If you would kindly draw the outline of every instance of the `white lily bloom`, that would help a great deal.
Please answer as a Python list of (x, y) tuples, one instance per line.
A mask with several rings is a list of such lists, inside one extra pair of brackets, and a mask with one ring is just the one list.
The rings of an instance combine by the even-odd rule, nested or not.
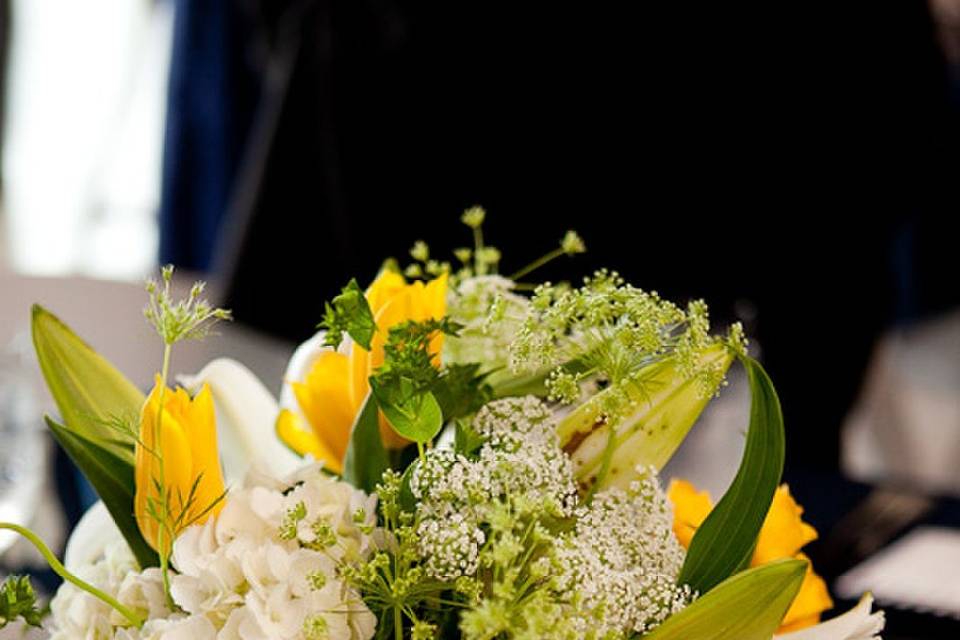
[(64, 564), (69, 571), (75, 573), (83, 567), (91, 565), (103, 556), (106, 549), (119, 543), (126, 545), (123, 537), (102, 501), (98, 501), (87, 510), (75, 527), (67, 542), (64, 557)]
[(844, 614), (814, 626), (787, 634), (775, 636), (775, 640), (881, 640), (880, 633), (884, 626), (884, 615), (882, 611), (872, 611), (873, 599), (872, 595), (867, 592), (861, 599), (857, 606)]
[(247, 367), (230, 358), (220, 358), (210, 362), (196, 375), (178, 377), (182, 385), (192, 392), (197, 392), (204, 383), (209, 384), (216, 405), (218, 441), (225, 477), (228, 483), (239, 483), (252, 466), (278, 477), (286, 476), (304, 463), (302, 459), (284, 446), (273, 431), (279, 407), (276, 399)]

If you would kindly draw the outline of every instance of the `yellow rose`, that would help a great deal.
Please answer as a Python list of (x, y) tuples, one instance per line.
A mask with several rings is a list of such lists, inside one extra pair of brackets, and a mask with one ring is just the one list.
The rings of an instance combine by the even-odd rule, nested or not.
[[(819, 623), (821, 614), (832, 607), (833, 603), (823, 579), (814, 572), (808, 557), (799, 551), (803, 546), (817, 538), (817, 531), (801, 518), (803, 511), (790, 494), (788, 486), (784, 484), (777, 489), (770, 508), (761, 529), (751, 563), (752, 567), (785, 558), (805, 559), (808, 563), (807, 573), (798, 594), (784, 618), (778, 633), (793, 631)], [(697, 491), (693, 484), (685, 480), (673, 480), (670, 485), (668, 495), (674, 507), (674, 531), (683, 548), (688, 548), (695, 532), (713, 509), (712, 501), (707, 491)]]
[[(139, 528), (145, 539), (154, 549), (158, 549), (160, 523), (157, 516), (164, 515), (163, 553), (169, 554), (171, 538), (188, 525), (202, 523), (220, 511), (225, 488), (218, 455), (215, 413), (211, 392), (206, 384), (192, 400), (184, 389), (165, 390), (159, 376), (142, 409), (139, 440), (135, 449), (135, 514)], [(158, 483), (166, 488), (168, 509), (163, 508)], [(157, 421), (160, 416), (161, 392), (163, 396), (162, 418), (158, 429)]]
[[(368, 351), (350, 340), (345, 353), (327, 349), (317, 356), (302, 379), (289, 380), (300, 412), (285, 408), (281, 410), (276, 423), (276, 431), (281, 440), (300, 455), (310, 454), (326, 463), (328, 468), (337, 473), (341, 473), (352, 426), (370, 390), (369, 378), (384, 361), (384, 345), (391, 327), (408, 320), (419, 321), (442, 318), (446, 312), (447, 278), (445, 274), (425, 284), (421, 280), (408, 284), (400, 274), (384, 270), (364, 293), (377, 326)], [(395, 432), (381, 413), (380, 430), (384, 444), (389, 448), (401, 448), (408, 443)], [(437, 366), (443, 342), (443, 334), (439, 334), (430, 342), (430, 352), (437, 354)]]

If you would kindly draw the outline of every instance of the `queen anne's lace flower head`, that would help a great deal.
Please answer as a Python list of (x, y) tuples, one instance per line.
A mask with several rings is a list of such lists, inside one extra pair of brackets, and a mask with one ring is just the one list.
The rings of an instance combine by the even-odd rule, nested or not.
[(642, 480), (632, 482), (628, 491), (613, 488), (597, 495), (590, 505), (578, 508), (576, 526), (571, 534), (563, 536), (555, 554), (556, 566), (562, 570), (554, 585), (563, 600), (574, 603), (580, 615), (572, 617), (582, 626), (588, 618), (597, 638), (609, 633), (645, 633), (687, 605), (693, 595), (688, 586), (676, 584), (686, 554), (672, 531), (672, 514), (669, 503), (656, 478), (655, 470), (649, 469)]
[(486, 440), (474, 458), (443, 449), (432, 451), (414, 471), (411, 488), (418, 501), (420, 548), (429, 575), (440, 580), (452, 580), (476, 573), (479, 549), (487, 539), (480, 525), (489, 520), (493, 508), (503, 499), (520, 500), (534, 504), (544, 513), (561, 517), (571, 515), (576, 502), (576, 489), (570, 460), (559, 447), (551, 414), (541, 401), (533, 397), (503, 399), (488, 403), (473, 420), (473, 430)]

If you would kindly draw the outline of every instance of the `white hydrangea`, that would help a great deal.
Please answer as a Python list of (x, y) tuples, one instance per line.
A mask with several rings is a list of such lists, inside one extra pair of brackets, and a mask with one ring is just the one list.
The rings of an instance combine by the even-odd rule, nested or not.
[(373, 636), (376, 620), (358, 593), (339, 578), (338, 566), (365, 559), (372, 552), (376, 520), (376, 498), (323, 474), (317, 465), (309, 467), (284, 482), (251, 475), (243, 488), (231, 492), (219, 517), (184, 531), (173, 544), (171, 592), (177, 611), (168, 610), (158, 569), (137, 572), (130, 550), (121, 544), (108, 549), (105, 556), (85, 569), (83, 577), (149, 618), (140, 630), (121, 626), (126, 622), (105, 605), (69, 585), (62, 586), (53, 604), (55, 639), (174, 640), (316, 640), (323, 639), (367, 640)]
[(694, 598), (689, 586), (676, 583), (685, 558), (685, 552), (673, 533), (671, 507), (658, 482), (656, 470), (639, 468), (643, 479), (632, 482), (627, 492), (614, 487), (597, 495), (588, 506), (577, 508), (577, 521), (574, 531), (563, 539), (556, 550), (555, 561), (562, 571), (555, 584), (558, 592), (574, 603), (580, 614), (572, 617), (576, 624), (589, 625), (580, 630), (579, 637), (595, 632), (597, 637), (643, 634), (660, 624), (669, 616), (683, 609)]
[[(113, 595), (123, 604), (146, 616), (165, 617), (170, 615), (165, 599), (159, 570), (153, 569), (139, 573), (133, 554), (125, 544), (105, 546), (102, 556), (92, 563), (74, 569), (79, 578)], [(116, 625), (124, 624), (125, 620), (107, 604), (69, 583), (64, 583), (50, 603), (54, 627), (50, 640), (64, 640), (113, 638)]]

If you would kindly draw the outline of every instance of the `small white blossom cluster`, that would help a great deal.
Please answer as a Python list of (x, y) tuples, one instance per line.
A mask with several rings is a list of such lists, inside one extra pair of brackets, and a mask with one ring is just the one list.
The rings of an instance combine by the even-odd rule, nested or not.
[(627, 491), (614, 488), (598, 494), (588, 507), (578, 507), (576, 527), (572, 533), (563, 537), (556, 550), (554, 560), (562, 572), (554, 584), (564, 600), (574, 603), (580, 615), (573, 616), (572, 623), (582, 625), (580, 636), (600, 637), (642, 634), (662, 623), (669, 616), (683, 609), (694, 598), (689, 586), (676, 584), (686, 554), (672, 531), (672, 515), (670, 505), (658, 482), (655, 469), (640, 469), (644, 477), (632, 483)]
[[(246, 487), (230, 493), (221, 514), (204, 525), (189, 528), (174, 542), (172, 563), (177, 572), (171, 577), (171, 595), (176, 606), (175, 613), (167, 608), (158, 570), (136, 571), (128, 549), (112, 551), (92, 568), (91, 583), (116, 596), (120, 602), (146, 615), (149, 620), (142, 629), (119, 626), (126, 622), (108, 612), (91, 609), (92, 599), (69, 585), (62, 587), (54, 602), (55, 638), (112, 638), (116, 640), (316, 640), (324, 639), (367, 640), (374, 635), (376, 620), (358, 593), (341, 580), (338, 567), (367, 558), (375, 546), (376, 498), (322, 474), (317, 466), (310, 466), (283, 483), (264, 477), (249, 478)], [(89, 611), (85, 616), (77, 614), (78, 598)], [(122, 563), (110, 557), (120, 552)]]
[(481, 527), (492, 505), (507, 497), (536, 503), (545, 515), (560, 517), (572, 515), (578, 497), (570, 458), (559, 448), (552, 413), (538, 398), (528, 397), (497, 400), (486, 405), (473, 420), (473, 430), (486, 441), (474, 458), (445, 449), (432, 450), (427, 456), (425, 465), (417, 465), (410, 486), (418, 502), (417, 508), (419, 544), (428, 574), (440, 580), (451, 580), (476, 573), (479, 550), (486, 540)]
[(471, 277), (463, 280), (448, 296), (448, 314), (450, 318), (463, 326), (458, 336), (446, 339), (444, 343), (444, 363), (484, 363), (484, 370), (493, 370), (488, 381), (495, 382), (498, 378), (509, 375), (507, 368), (510, 345), (528, 311), (529, 303), (526, 298), (513, 293), (514, 282), (501, 276), (489, 275)]

